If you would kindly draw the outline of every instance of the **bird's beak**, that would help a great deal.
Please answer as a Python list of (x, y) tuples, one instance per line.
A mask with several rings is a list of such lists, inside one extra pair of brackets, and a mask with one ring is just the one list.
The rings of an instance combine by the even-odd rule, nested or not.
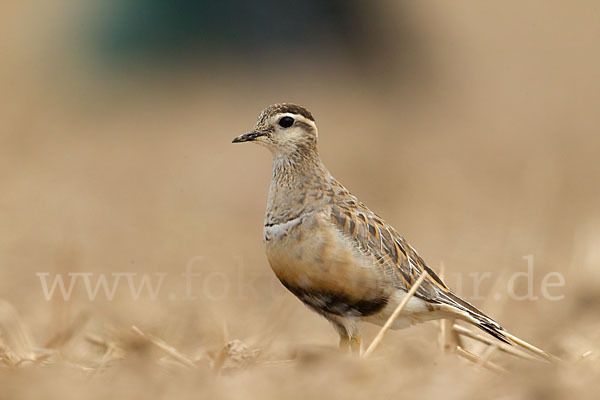
[(233, 139), (232, 143), (237, 143), (253, 141), (257, 139), (259, 137), (267, 135), (265, 133), (261, 133), (254, 131), (247, 133), (239, 136)]

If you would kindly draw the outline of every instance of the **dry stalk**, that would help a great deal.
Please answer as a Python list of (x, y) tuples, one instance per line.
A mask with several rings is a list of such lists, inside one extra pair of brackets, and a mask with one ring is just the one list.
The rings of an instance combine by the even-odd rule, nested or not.
[(488, 360), (489, 361), (482, 362), (482, 359), (478, 356), (468, 351), (461, 347), (456, 347), (456, 354), (466, 359), (491, 371), (502, 374), (507, 373), (507, 370), (500, 366)]
[[(442, 350), (446, 353), (451, 352), (458, 347), (464, 349), (461, 339), (461, 335), (466, 336), (488, 346), (484, 351), (484, 355), (490, 352), (490, 357), (498, 350), (502, 351), (521, 358), (531, 361), (541, 361), (540, 358), (547, 361), (559, 360), (540, 349), (510, 334), (505, 333), (508, 337), (525, 349), (533, 353), (539, 357), (534, 357), (508, 344), (502, 343), (482, 335), (473, 332), (465, 327), (455, 324), (454, 320), (442, 319), (440, 322), (440, 339)], [(442, 280), (444, 279), (445, 267), (441, 262), (439, 275)], [(492, 351), (489, 346), (496, 348)], [(500, 281), (497, 279), (495, 285)]]
[(76, 333), (81, 331), (90, 318), (91, 316), (87, 313), (79, 313), (76, 317), (69, 325), (60, 330), (48, 341), (46, 343), (44, 347), (50, 349), (59, 349), (72, 339)]
[(36, 355), (32, 337), (27, 326), (23, 323), (17, 310), (6, 300), (0, 299), (0, 355), (5, 364), (13, 367), (17, 367), (24, 362), (34, 362)]
[(104, 353), (101, 359), (93, 372), (92, 376), (97, 376), (105, 367), (110, 361), (121, 357), (120, 353), (123, 351), (113, 342), (109, 342), (98, 336), (91, 334), (85, 336), (86, 340), (91, 343), (100, 346), (104, 349)]
[(499, 349), (498, 344), (494, 344), (490, 346), (489, 346), (481, 356), (480, 360), (479, 361), (479, 365), (483, 366), (487, 364), (491, 359), (492, 357), (498, 350)]
[(6, 347), (3, 343), (0, 337), (0, 361), (2, 361), (6, 366), (11, 367), (15, 367), (19, 360), (14, 357)]
[(510, 341), (517, 344), (523, 348), (538, 356), (543, 359), (549, 362), (557, 362), (562, 361), (557, 357), (544, 351), (533, 345), (503, 330), (503, 335), (507, 337)]
[(594, 354), (592, 350), (587, 350), (589, 351), (585, 351), (584, 353), (580, 355), (576, 361), (577, 362), (583, 361), (584, 360), (588, 358)]
[(184, 365), (190, 368), (194, 368), (196, 366), (191, 359), (181, 353), (172, 346), (167, 343), (161, 339), (149, 334), (145, 333), (138, 328), (134, 325), (132, 325), (132, 330), (137, 334), (151, 343)]
[(457, 334), (465, 336), (485, 344), (489, 346), (497, 346), (499, 350), (504, 352), (526, 360), (533, 361), (540, 361), (540, 359), (536, 357), (531, 356), (525, 353), (506, 343), (498, 342), (494, 339), (479, 334), (472, 331), (467, 328), (460, 325), (454, 325), (453, 329)]
[(391, 327), (393, 323), (397, 320), (403, 310), (406, 306), (408, 302), (416, 292), (421, 284), (428, 276), (427, 272), (423, 272), (422, 274), (413, 285), (381, 329), (370, 345), (362, 356), (364, 358), (368, 358), (377, 347)]

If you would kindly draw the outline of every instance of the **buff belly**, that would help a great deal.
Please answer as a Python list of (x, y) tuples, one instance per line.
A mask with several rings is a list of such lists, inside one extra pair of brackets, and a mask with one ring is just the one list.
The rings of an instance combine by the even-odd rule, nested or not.
[(271, 268), (284, 286), (310, 307), (323, 314), (331, 314), (343, 317), (362, 317), (373, 316), (385, 309), (391, 295), (389, 291), (390, 285), (381, 267), (373, 266), (374, 260), (368, 256), (363, 254), (347, 243), (348, 239), (325, 218), (316, 213), (281, 224), (265, 226), (265, 238), (266, 252)]

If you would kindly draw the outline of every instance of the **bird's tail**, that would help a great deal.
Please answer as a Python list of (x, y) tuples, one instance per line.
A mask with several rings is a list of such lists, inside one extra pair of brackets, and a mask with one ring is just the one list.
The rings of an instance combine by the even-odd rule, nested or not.
[(538, 356), (545, 360), (550, 361), (557, 359), (550, 354), (527, 342), (511, 334), (502, 328), (499, 324), (469, 303), (463, 300), (448, 290), (448, 292), (441, 294), (442, 307), (455, 316), (470, 323), (499, 340), (510, 345), (516, 345)]

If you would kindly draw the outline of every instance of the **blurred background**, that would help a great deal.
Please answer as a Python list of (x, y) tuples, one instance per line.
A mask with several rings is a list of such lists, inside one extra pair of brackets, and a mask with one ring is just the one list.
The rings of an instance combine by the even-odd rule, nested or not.
[[(8, 0), (0, 8), (0, 350), (52, 351), (44, 368), (1, 368), (0, 384), (9, 397), (33, 397), (46, 390), (62, 398), (105, 397), (118, 392), (148, 397), (222, 396), (226, 398), (389, 395), (402, 393), (459, 398), (491, 393), (508, 398), (561, 398), (568, 393), (591, 396), (600, 364), (597, 358), (551, 370), (506, 364), (523, 373), (497, 377), (439, 353), (435, 323), (389, 334), (379, 358), (369, 365), (336, 354), (337, 336), (325, 320), (305, 309), (272, 275), (263, 251), (262, 224), (270, 176), (271, 154), (256, 146), (231, 145), (232, 138), (251, 129), (261, 108), (276, 102), (294, 102), (310, 108), (318, 124), (321, 157), (335, 176), (410, 241), (435, 271), (444, 263), (447, 283), (516, 334), (570, 361), (600, 346), (600, 270), (600, 51), (600, 6), (594, 1), (462, 2), (325, 0), (196, 1), (139, 0), (34, 2)], [(133, 324), (186, 353), (210, 360), (223, 344), (234, 339), (259, 352), (272, 363), (245, 369), (223, 380), (200, 368), (190, 373), (165, 368), (153, 352), (141, 349), (130, 329)], [(110, 301), (101, 293), (91, 301), (81, 280), (68, 300), (44, 297), (40, 272), (51, 282), (57, 274), (91, 273), (94, 282), (101, 274), (135, 273), (157, 283), (158, 273), (166, 275), (156, 299), (144, 291), (134, 300), (124, 277)], [(507, 283), (515, 273), (527, 271), (527, 256), (533, 256), (533, 301), (510, 298)], [(542, 279), (550, 272), (560, 272), (566, 284), (548, 290), (563, 299), (554, 301), (541, 294)], [(123, 349), (123, 357), (106, 357), (106, 342)], [(190, 264), (197, 275), (190, 290), (183, 275)], [(520, 278), (514, 292), (527, 295), (529, 282)], [(365, 343), (378, 330), (365, 327)]]

